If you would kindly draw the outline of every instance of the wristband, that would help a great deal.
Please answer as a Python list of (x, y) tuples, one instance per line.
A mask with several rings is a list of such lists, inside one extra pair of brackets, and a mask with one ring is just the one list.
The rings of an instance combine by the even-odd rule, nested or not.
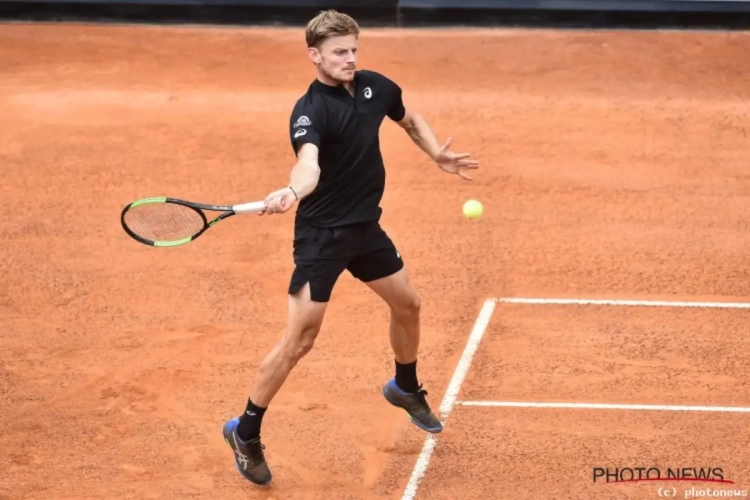
[(295, 196), (296, 200), (300, 199), (299, 198), (295, 190), (290, 186), (287, 187), (292, 191)]

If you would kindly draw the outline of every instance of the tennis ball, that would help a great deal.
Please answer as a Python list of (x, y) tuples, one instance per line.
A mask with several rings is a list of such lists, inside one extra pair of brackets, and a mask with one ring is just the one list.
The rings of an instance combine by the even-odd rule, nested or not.
[(483, 205), (479, 201), (475, 200), (469, 200), (464, 203), (463, 208), (463, 212), (466, 217), (470, 219), (476, 219), (481, 217), (483, 213)]

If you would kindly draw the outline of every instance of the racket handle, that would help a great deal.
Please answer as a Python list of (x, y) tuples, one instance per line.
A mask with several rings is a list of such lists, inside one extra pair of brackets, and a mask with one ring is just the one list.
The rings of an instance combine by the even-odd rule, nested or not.
[(266, 206), (264, 201), (256, 201), (232, 206), (233, 211), (238, 214), (247, 213), (256, 213), (265, 210)]

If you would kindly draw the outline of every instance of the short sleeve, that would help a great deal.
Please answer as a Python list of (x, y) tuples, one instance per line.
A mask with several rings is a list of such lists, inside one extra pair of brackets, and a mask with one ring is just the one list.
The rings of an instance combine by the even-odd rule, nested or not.
[(402, 97), (402, 88), (394, 82), (390, 81), (391, 90), (390, 91), (390, 100), (387, 115), (393, 121), (397, 122), (403, 119), (406, 112)]
[(297, 102), (291, 114), (289, 126), (290, 138), (295, 154), (304, 143), (311, 143), (320, 148), (325, 128), (324, 115), (310, 98), (306, 97)]

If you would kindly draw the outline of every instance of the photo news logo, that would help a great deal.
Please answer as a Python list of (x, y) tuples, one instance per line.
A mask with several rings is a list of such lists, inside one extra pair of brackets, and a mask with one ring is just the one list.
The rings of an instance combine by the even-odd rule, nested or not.
[(726, 478), (722, 467), (676, 467), (662, 468), (651, 466), (647, 467), (593, 467), (593, 483), (625, 483), (655, 481), (673, 481), (735, 484)]

